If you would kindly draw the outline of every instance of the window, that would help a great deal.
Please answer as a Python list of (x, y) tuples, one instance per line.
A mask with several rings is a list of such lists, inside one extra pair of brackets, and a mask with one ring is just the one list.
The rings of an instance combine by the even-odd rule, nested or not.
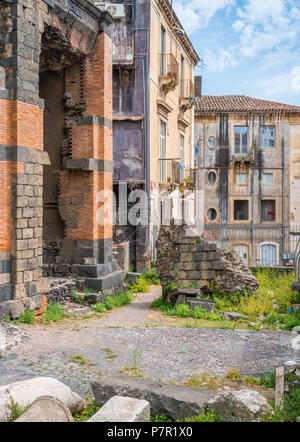
[(277, 248), (275, 244), (265, 244), (261, 245), (261, 266), (268, 266), (272, 267), (277, 265)]
[(275, 200), (262, 200), (261, 203), (261, 218), (263, 222), (274, 222), (276, 217), (276, 212), (275, 214), (276, 209), (276, 205)]
[[(165, 159), (166, 155), (166, 123), (162, 121), (160, 121), (160, 150), (159, 155), (160, 159)], [(165, 161), (160, 161), (160, 181), (164, 181), (165, 179)]]
[(262, 183), (265, 184), (273, 184), (274, 182), (274, 173), (263, 173), (262, 178)]
[(276, 127), (274, 126), (261, 126), (261, 147), (264, 148), (273, 148), (275, 147), (275, 143)]
[(164, 65), (164, 61), (165, 43), (165, 32), (166, 32), (164, 28), (162, 26), (161, 29), (161, 58), (160, 75), (163, 76), (164, 76), (165, 67)]
[(234, 220), (237, 221), (245, 221), (249, 219), (249, 201), (247, 200), (235, 200), (234, 203)]
[(180, 85), (180, 96), (183, 97), (184, 95), (184, 73), (185, 63), (184, 58), (185, 57), (181, 56), (180, 71), (180, 80), (181, 78)]
[(217, 180), (217, 176), (215, 172), (211, 171), (210, 173), (209, 171), (207, 178), (208, 182), (210, 185), (214, 185), (215, 184)]
[(248, 127), (246, 126), (235, 126), (234, 130), (235, 132), (235, 154), (244, 154), (248, 153)]
[(245, 173), (237, 173), (236, 176), (236, 184), (239, 185), (247, 185), (248, 180), (247, 179), (247, 174)]
[(211, 208), (207, 210), (207, 217), (209, 221), (215, 221), (217, 217), (217, 211), (213, 208)]
[[(180, 162), (183, 166), (184, 164), (184, 137), (181, 133), (180, 135), (179, 146), (179, 152)], [(181, 167), (180, 170), (180, 182), (183, 182), (184, 176), (184, 172)]]
[(212, 136), (211, 135), (208, 139), (208, 146), (211, 148), (215, 148), (216, 146), (216, 137)]

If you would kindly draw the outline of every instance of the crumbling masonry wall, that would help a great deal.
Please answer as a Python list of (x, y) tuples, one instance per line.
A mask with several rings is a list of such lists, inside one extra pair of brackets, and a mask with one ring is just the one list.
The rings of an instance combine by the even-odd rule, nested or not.
[[(6, 316), (19, 317), (27, 307), (32, 310), (42, 308), (43, 297), (49, 288), (49, 281), (42, 278), (43, 250), (43, 167), (50, 164), (48, 153), (44, 151), (44, 101), (40, 96), (40, 74), (48, 70), (59, 71), (76, 64), (79, 68), (79, 75), (83, 75), (81, 96), (85, 102), (81, 116), (76, 119), (65, 141), (66, 157), (59, 172), (59, 202), (61, 208), (68, 207), (67, 214), (61, 216), (64, 227), (62, 246), (59, 257), (62, 262), (71, 264), (70, 271), (74, 271), (72, 264), (81, 264), (87, 267), (80, 272), (97, 278), (100, 264), (102, 274), (106, 276), (106, 285), (113, 285), (120, 275), (109, 275), (113, 267), (111, 253), (112, 229), (108, 222), (105, 228), (96, 223), (97, 209), (102, 203), (96, 203), (95, 196), (100, 189), (112, 189), (112, 89), (111, 84), (112, 56), (112, 45), (108, 28), (112, 20), (110, 15), (102, 12), (87, 0), (12, 0), (8, 1), (2, 0), (0, 4), (0, 213), (0, 319)], [(83, 204), (76, 204), (80, 193)], [(67, 224), (72, 219), (73, 225)]]

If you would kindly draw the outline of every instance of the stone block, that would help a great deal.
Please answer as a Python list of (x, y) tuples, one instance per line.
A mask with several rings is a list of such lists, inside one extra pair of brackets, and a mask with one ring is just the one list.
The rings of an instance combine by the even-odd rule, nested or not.
[(183, 419), (187, 417), (195, 416), (204, 413), (204, 404), (215, 397), (215, 393), (208, 391), (164, 384), (148, 380), (141, 379), (119, 374), (119, 375), (106, 376), (91, 383), (92, 390), (94, 395), (96, 404), (102, 406), (113, 396), (122, 396), (145, 400), (149, 402), (151, 415), (160, 414), (164, 414), (174, 419)]
[(187, 273), (187, 277), (184, 279), (193, 280), (197, 280), (201, 278), (201, 273), (198, 271), (190, 271), (188, 272)]
[(31, 405), (15, 422), (75, 422), (68, 408), (64, 403), (58, 399), (50, 396), (43, 396), (36, 399)]
[(205, 270), (201, 272), (201, 278), (203, 279), (210, 280), (214, 280), (216, 278), (216, 274), (214, 270)]
[(184, 262), (183, 265), (183, 270), (188, 271), (195, 271), (196, 269), (196, 267), (197, 263), (193, 262)]
[(193, 298), (187, 298), (186, 302), (189, 306), (192, 311), (193, 309), (194, 311), (195, 307), (199, 307), (210, 313), (214, 313), (215, 306), (215, 302), (210, 300)]
[(128, 272), (127, 271), (126, 278), (129, 284), (133, 284), (137, 281), (136, 280), (140, 278), (141, 274), (142, 273)]
[(211, 270), (211, 265), (210, 261), (201, 261), (196, 263), (198, 264), (196, 265), (197, 269), (197, 270), (201, 271), (199, 270)]
[(180, 253), (180, 261), (185, 262), (192, 262), (194, 257), (193, 253), (189, 252), (190, 253)]
[(136, 399), (129, 397), (118, 396), (114, 396), (107, 401), (97, 413), (88, 420), (88, 422), (150, 422), (150, 405), (148, 401), (141, 399)]
[(42, 294), (46, 294), (50, 289), (50, 281), (48, 279), (44, 278), (43, 278), (38, 281), (37, 282), (37, 292)]
[(207, 408), (210, 410), (215, 410), (216, 414), (225, 422), (260, 422), (267, 412), (273, 413), (272, 407), (268, 404), (266, 399), (256, 391), (250, 390), (239, 390), (241, 391), (222, 392), (213, 399), (207, 402)]
[(113, 287), (122, 284), (124, 281), (124, 275), (125, 277), (124, 271), (120, 270), (120, 271), (113, 272), (105, 276), (97, 278), (86, 278), (86, 286), (92, 288), (102, 291)]
[(61, 401), (69, 409), (71, 413), (76, 413), (82, 411), (84, 407), (84, 403), (83, 399), (66, 385), (54, 378), (48, 377), (37, 377), (6, 385), (0, 385), (0, 421), (8, 421), (12, 412), (8, 406), (11, 402), (11, 399), (23, 407), (33, 403), (36, 399), (42, 396), (50, 396)]
[(23, 302), (20, 300), (13, 300), (15, 301), (11, 301), (10, 315), (11, 319), (16, 319), (23, 315), (23, 314), (25, 310)]

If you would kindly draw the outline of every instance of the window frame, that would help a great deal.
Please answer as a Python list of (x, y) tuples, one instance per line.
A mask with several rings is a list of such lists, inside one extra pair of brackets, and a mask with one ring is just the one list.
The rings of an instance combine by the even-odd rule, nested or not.
[[(249, 126), (241, 125), (235, 125), (234, 128), (234, 154), (235, 156), (242, 155), (247, 155), (249, 152)], [(236, 129), (238, 129), (242, 130), (243, 128), (248, 130), (247, 131), (246, 151), (244, 153), (243, 148), (244, 148), (243, 143), (242, 133), (240, 131), (239, 135), (240, 139), (239, 146), (239, 150), (237, 153), (236, 136), (237, 134)]]
[[(250, 204), (249, 199), (233, 199), (233, 221), (239, 223), (245, 223), (250, 222)], [(248, 215), (247, 219), (236, 219), (235, 216), (235, 204), (236, 200), (238, 202), (247, 202), (248, 206)]]
[[(160, 118), (159, 131), (159, 158), (161, 159), (160, 164), (160, 181), (164, 183), (166, 172), (165, 161), (162, 160), (166, 158), (166, 144), (167, 126), (166, 122), (161, 119)], [(162, 136), (161, 129), (163, 125), (164, 127), (164, 133)]]
[[(248, 174), (245, 172), (236, 172), (235, 175), (235, 185), (240, 186), (247, 186), (248, 184)], [(246, 182), (240, 183), (242, 182), (237, 182), (237, 177), (241, 175), (245, 175), (246, 179)]]
[[(276, 149), (276, 125), (261, 125), (260, 128), (260, 145), (261, 149)], [(274, 146), (269, 146), (271, 145), (264, 146), (263, 143), (263, 136), (262, 131), (265, 130), (271, 131), (272, 129), (270, 128), (273, 128), (274, 132)], [(270, 140), (269, 135), (267, 135), (267, 139), (269, 143)]]
[[(270, 186), (275, 184), (275, 176), (274, 172), (262, 172), (262, 180), (261, 178), (262, 185), (266, 186)], [(272, 175), (273, 179), (271, 183), (268, 183), (264, 182), (264, 175)]]
[[(276, 223), (277, 219), (277, 200), (274, 198), (263, 198), (262, 200), (261, 198), (260, 209), (260, 214), (261, 222), (264, 223)], [(265, 201), (270, 201), (274, 202), (274, 210), (275, 216), (274, 214), (274, 219), (270, 220), (266, 219), (263, 218), (263, 212), (262, 208), (263, 202), (267, 202)]]

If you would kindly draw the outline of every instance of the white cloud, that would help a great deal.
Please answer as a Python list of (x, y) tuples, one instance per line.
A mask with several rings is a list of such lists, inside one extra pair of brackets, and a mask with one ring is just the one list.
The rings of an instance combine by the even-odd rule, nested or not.
[(231, 50), (227, 50), (219, 48), (217, 51), (213, 52), (209, 50), (206, 51), (204, 59), (208, 70), (213, 72), (220, 71), (224, 70), (227, 67), (234, 67), (238, 65), (238, 63), (235, 59)]
[(235, 5), (235, 0), (174, 0), (173, 6), (184, 28), (188, 34), (192, 34), (201, 28), (206, 27), (213, 16), (220, 10), (225, 9), (231, 6)]
[(249, 0), (243, 9), (239, 8), (237, 11), (238, 20), (233, 23), (233, 29), (240, 34), (239, 43), (237, 47), (242, 56), (249, 57), (253, 57), (263, 52), (276, 50), (283, 45), (289, 47), (296, 42), (298, 30), (298, 23), (296, 26), (295, 19), (298, 11), (296, 7), (292, 6), (292, 10), (287, 7), (294, 4), (286, 0)]
[(297, 65), (288, 73), (271, 76), (262, 80), (258, 82), (257, 86), (261, 93), (268, 97), (273, 97), (287, 95), (300, 95), (300, 65)]

